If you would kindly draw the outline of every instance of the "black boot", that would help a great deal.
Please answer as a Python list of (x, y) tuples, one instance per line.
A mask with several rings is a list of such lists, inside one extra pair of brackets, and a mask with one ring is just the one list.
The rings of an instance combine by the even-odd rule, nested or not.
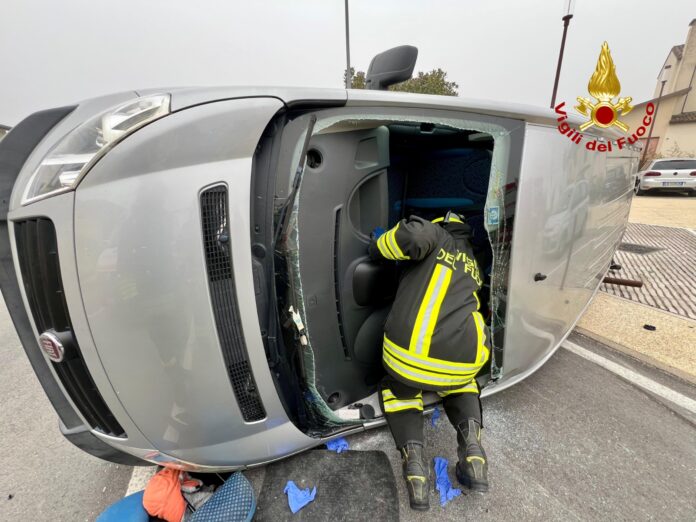
[(403, 475), (406, 480), (410, 503), (410, 507), (415, 510), (425, 510), (429, 509), (429, 482), (428, 478), (429, 474), (427, 465), (423, 453), (423, 447), (422, 443), (410, 442), (399, 449), (402, 455)]
[(487, 477), (488, 465), (486, 454), (481, 444), (481, 426), (474, 418), (469, 418), (459, 424), (457, 428), (458, 454), (459, 461), (456, 467), (456, 475), (459, 482), (473, 491), (484, 492), (488, 491), (488, 481)]

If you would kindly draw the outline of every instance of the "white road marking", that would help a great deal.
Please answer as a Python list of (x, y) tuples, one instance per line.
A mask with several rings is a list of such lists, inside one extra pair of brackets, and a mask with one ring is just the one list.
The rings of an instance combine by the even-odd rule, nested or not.
[(127, 496), (137, 492), (143, 490), (147, 484), (149, 480), (155, 473), (157, 469), (157, 466), (141, 466), (137, 467), (134, 467), (131, 478), (128, 484), (127, 490), (124, 496)]
[(570, 341), (567, 340), (561, 345), (567, 350), (608, 370), (629, 381), (633, 384), (669, 401), (690, 412), (696, 414), (696, 401), (676, 391), (640, 374), (584, 348)]

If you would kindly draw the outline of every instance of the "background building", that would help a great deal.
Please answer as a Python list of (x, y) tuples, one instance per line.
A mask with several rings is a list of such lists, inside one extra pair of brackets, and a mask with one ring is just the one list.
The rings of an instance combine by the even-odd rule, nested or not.
[(643, 145), (648, 147), (646, 157), (696, 156), (696, 18), (689, 25), (686, 43), (672, 47), (659, 73), (653, 97), (641, 103), (635, 105), (633, 111), (621, 119), (633, 129), (638, 128), (645, 113), (645, 105), (650, 102), (657, 104), (659, 99), (659, 107), (649, 145), (647, 142), (647, 133), (642, 140)]

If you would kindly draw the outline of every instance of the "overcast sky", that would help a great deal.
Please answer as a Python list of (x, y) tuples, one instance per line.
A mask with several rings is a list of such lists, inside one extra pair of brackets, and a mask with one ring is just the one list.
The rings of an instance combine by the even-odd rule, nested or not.
[[(340, 87), (345, 66), (344, 0), (195, 0), (0, 0), (0, 123), (12, 125), (34, 111), (117, 91), (151, 87), (190, 85), (278, 85)], [(563, 0), (351, 0), (351, 59), (356, 69), (366, 69), (373, 54), (396, 45), (411, 43), (420, 49), (416, 70), (445, 69), (459, 87), (460, 96), (549, 105), (562, 30)], [(603, 41), (609, 42), (624, 95), (641, 101), (651, 96), (662, 63), (673, 45), (684, 43), (690, 21), (696, 17), (695, 0), (646, 1), (577, 0), (570, 25), (558, 99), (570, 102), (585, 94)]]

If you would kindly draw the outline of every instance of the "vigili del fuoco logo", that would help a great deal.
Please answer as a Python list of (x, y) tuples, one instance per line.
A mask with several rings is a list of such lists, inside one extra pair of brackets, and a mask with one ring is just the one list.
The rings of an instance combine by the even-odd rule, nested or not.
[[(595, 70), (588, 84), (588, 91), (592, 98), (577, 97), (578, 104), (574, 107), (579, 113), (588, 118), (578, 129), (571, 127), (567, 121), (568, 115), (564, 109), (565, 101), (559, 104), (554, 108), (559, 120), (558, 131), (578, 145), (584, 144), (587, 149), (602, 152), (623, 149), (626, 145), (636, 143), (640, 137), (644, 135), (652, 122), (652, 118), (655, 108), (653, 103), (648, 103), (645, 109), (646, 113), (642, 121), (642, 125), (629, 135), (629, 126), (620, 120), (621, 116), (628, 114), (633, 108), (631, 105), (632, 97), (624, 97), (614, 101), (619, 96), (621, 87), (607, 42), (603, 42)], [(601, 128), (616, 127), (628, 136), (613, 141), (601, 142), (596, 139), (586, 139), (582, 132), (594, 126)]]

